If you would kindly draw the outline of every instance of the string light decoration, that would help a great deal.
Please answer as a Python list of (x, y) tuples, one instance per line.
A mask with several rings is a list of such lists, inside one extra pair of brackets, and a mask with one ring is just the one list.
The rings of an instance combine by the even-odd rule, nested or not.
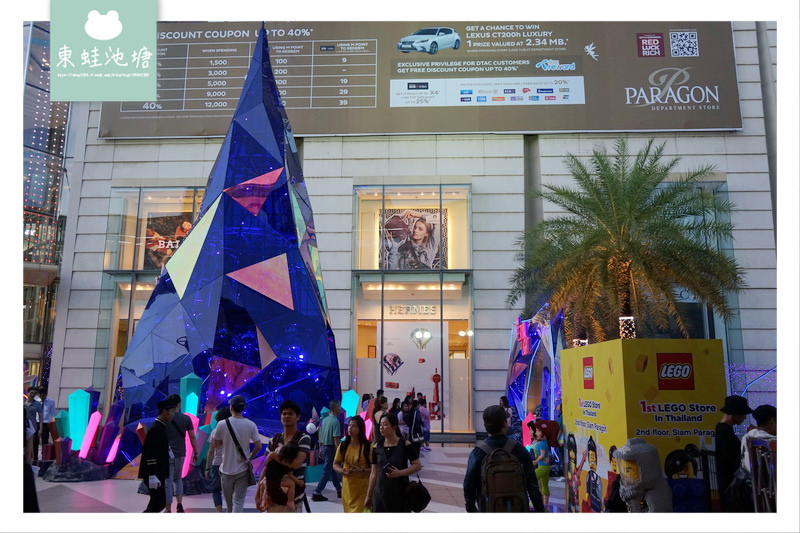
[(635, 321), (633, 316), (619, 316), (619, 332), (620, 338), (625, 339), (632, 339), (636, 338), (636, 330)]
[(31, 47), (28, 60), (23, 102), (23, 147), (24, 165), (23, 188), (23, 258), (26, 262), (44, 264), (60, 264), (64, 221), (58, 214), (66, 135), (66, 128), (69, 112), (69, 102), (51, 102), (49, 94), (49, 31), (35, 24), (30, 30), (35, 33), (36, 45)]
[(44, 353), (42, 363), (42, 367), (40, 379), (40, 386), (47, 388), (49, 384), (49, 377), (52, 359), (52, 344), (48, 344)]
[[(745, 396), (748, 400), (750, 407), (754, 408), (762, 404), (777, 405), (777, 387), (778, 375), (776, 367), (758, 366), (743, 364), (725, 364), (725, 370), (731, 387), (730, 394)], [(733, 427), (735, 432), (740, 438), (747, 430), (747, 423)]]
[[(49, 30), (37, 23), (25, 27), (31, 31), (30, 47), (27, 51), (27, 69), (23, 94), (23, 258), (26, 263), (57, 265), (61, 263), (65, 217), (59, 215), (59, 209), (65, 151), (66, 130), (69, 114), (69, 102), (50, 102)], [(39, 382), (41, 386), (48, 387), (52, 356), (52, 331), (55, 311), (43, 313), (35, 318), (36, 324), (33, 329), (42, 332), (40, 342), (44, 345)], [(48, 287), (44, 302), (38, 302), (40, 308), (54, 310), (57, 284), (53, 283)], [(36, 291), (30, 291), (30, 297), (36, 297)], [(31, 304), (31, 300), (25, 300), (26, 306)]]

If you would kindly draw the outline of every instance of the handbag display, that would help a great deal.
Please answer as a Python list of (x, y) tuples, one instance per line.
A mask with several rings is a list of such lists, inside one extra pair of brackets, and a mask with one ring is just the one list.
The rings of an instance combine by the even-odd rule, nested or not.
[(252, 464), (244, 453), (242, 448), (230, 423), (229, 419), (226, 419), (225, 421), (235, 445), (241, 455), (243, 459), (248, 465), (247, 469), (248, 475), (247, 480), (248, 486), (252, 486), (257, 484), (257, 481), (255, 477)]
[(404, 498), (410, 511), (413, 512), (418, 513), (424, 510), (432, 499), (429, 492), (422, 483), (418, 475), (417, 474), (418, 481), (409, 481), (404, 491)]

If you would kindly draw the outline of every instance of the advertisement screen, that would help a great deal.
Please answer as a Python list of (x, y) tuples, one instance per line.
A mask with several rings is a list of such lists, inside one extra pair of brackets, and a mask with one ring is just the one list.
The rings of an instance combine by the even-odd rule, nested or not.
[[(730, 22), (566, 22), (466, 21), (360, 22), (271, 22), (266, 25), (278, 91), (297, 136), (420, 133), (667, 131), (737, 130), (742, 127)], [(149, 102), (106, 102), (102, 105), (100, 136), (110, 138), (224, 136), (241, 90), (261, 22), (179, 23), (158, 23), (157, 67), (158, 96)]]

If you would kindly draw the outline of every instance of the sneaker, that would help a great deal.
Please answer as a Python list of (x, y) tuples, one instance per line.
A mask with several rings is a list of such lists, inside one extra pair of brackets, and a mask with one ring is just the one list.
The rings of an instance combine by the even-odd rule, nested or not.
[(179, 513), (184, 513), (184, 509), (181, 503), (178, 503), (176, 507), (176, 512)]
[(319, 502), (324, 501), (328, 501), (328, 498), (321, 494), (313, 493), (311, 498), (313, 502), (314, 501)]

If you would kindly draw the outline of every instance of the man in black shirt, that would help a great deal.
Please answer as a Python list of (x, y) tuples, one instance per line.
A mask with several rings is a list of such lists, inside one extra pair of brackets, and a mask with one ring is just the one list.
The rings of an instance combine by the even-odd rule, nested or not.
[(172, 394), (165, 399), (176, 406), (174, 416), (167, 426), (167, 432), (169, 443), (173, 456), (171, 460), (171, 470), (166, 486), (166, 512), (171, 512), (172, 495), (176, 497), (178, 513), (184, 512), (182, 501), (184, 492), (182, 472), (186, 454), (186, 436), (188, 435), (192, 449), (192, 464), (196, 464), (198, 457), (198, 448), (194, 433), (193, 421), (187, 415), (181, 412), (181, 397), (177, 394)]
[(734, 432), (734, 426), (742, 423), (747, 415), (752, 412), (746, 399), (741, 396), (734, 395), (726, 397), (722, 410), (723, 418), (715, 427), (715, 461), (717, 480), (717, 487), (724, 512), (733, 512), (728, 502), (723, 497), (725, 490), (730, 484), (741, 462), (741, 442)]
[(171, 451), (169, 445), (167, 433), (167, 425), (172, 419), (176, 408), (175, 404), (167, 399), (157, 403), (159, 414), (147, 432), (143, 445), (138, 476), (142, 479), (150, 492), (150, 499), (145, 512), (159, 512), (165, 508), (166, 502), (165, 481), (169, 475)]

